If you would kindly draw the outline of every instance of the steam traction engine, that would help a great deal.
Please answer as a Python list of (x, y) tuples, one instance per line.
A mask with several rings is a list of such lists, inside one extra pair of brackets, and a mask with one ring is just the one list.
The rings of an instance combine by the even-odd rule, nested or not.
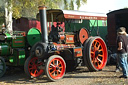
[[(7, 68), (14, 67), (16, 68), (16, 66), (20, 66), (18, 67), (24, 66), (25, 61), (26, 59), (29, 55), (30, 50), (32, 45), (33, 45), (37, 42), (41, 40), (41, 36), (40, 34), (41, 34), (39, 30), (35, 28), (31, 28), (28, 32), (27, 34), (25, 31), (14, 31), (12, 32), (14, 33), (10, 34), (7, 29), (3, 29), (1, 33), (0, 34), (0, 77), (2, 77), (5, 73)], [(33, 39), (33, 41), (30, 40)]]
[(1, 78), (4, 74), (6, 70), (6, 65), (15, 66), (23, 66), (25, 61), (25, 50), (26, 52), (25, 48), (26, 47), (25, 45), (25, 41), (24, 32), (14, 32), (14, 35), (10, 35), (10, 33), (6, 31), (5, 31), (1, 33), (0, 34), (0, 76)]
[(52, 81), (55, 81), (61, 79), (64, 75), (66, 70), (72, 70), (76, 68), (76, 67), (80, 65), (84, 65), (88, 67), (89, 71), (97, 71), (103, 69), (103, 68), (106, 64), (107, 60), (107, 48), (105, 42), (99, 37), (98, 36), (94, 37), (89, 37), (88, 31), (84, 28), (80, 29), (79, 31), (73, 32), (63, 32), (59, 26), (55, 27), (54, 26), (51, 28), (55, 30), (52, 30), (48, 35), (47, 28), (47, 21), (49, 21), (53, 22), (57, 20), (59, 22), (64, 21), (62, 20), (75, 19), (79, 20), (84, 19), (95, 19), (93, 20), (100, 19), (105, 19), (105, 17), (101, 16), (95, 16), (85, 15), (73, 14), (71, 15), (69, 11), (55, 10), (47, 10), (46, 12), (46, 7), (39, 7), (39, 11), (41, 26), (41, 30), (42, 40), (33, 45), (31, 50), (30, 55), (25, 62), (24, 69), (26, 74), (30, 77), (37, 77), (44, 73), (46, 74), (48, 79)]

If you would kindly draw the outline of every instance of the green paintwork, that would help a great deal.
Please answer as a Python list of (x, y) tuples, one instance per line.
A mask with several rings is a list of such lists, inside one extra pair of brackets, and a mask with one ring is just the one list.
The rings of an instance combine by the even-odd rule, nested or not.
[(9, 56), (9, 62), (12, 63), (16, 60), (13, 59), (15, 59), (14, 56)]
[(20, 65), (18, 66), (23, 66), (25, 61), (25, 50), (23, 49), (14, 49), (14, 54), (11, 56), (9, 56), (9, 63), (10, 61), (11, 65), (17, 66)]
[(27, 36), (27, 40), (30, 46), (33, 46), (36, 42), (41, 41), (41, 33), (38, 29), (34, 28), (32, 28), (28, 31)]
[(12, 39), (12, 47), (14, 48), (21, 47), (25, 47), (25, 38), (22, 36), (16, 36), (16, 38)]
[(10, 46), (7, 44), (0, 44), (1, 49), (0, 54), (1, 56), (10, 55)]
[(107, 21), (101, 20), (83, 20), (83, 22), (81, 23), (69, 23), (65, 24), (65, 30), (66, 32), (70, 32), (77, 31), (84, 27), (85, 28), (88, 30), (90, 36), (98, 36), (97, 33), (99, 27), (99, 37), (100, 35), (102, 39), (106, 40), (105, 37), (106, 39), (107, 31)]
[[(107, 21), (101, 20), (90, 20), (91, 23), (89, 24), (91, 32), (91, 36), (97, 36), (97, 34), (104, 40), (106, 41), (107, 29)], [(97, 33), (97, 32), (99, 28), (99, 33)], [(98, 22), (98, 23), (97, 24), (97, 22)], [(97, 29), (97, 27), (98, 27), (98, 28)]]
[(12, 36), (8, 33), (5, 33), (5, 34), (7, 38), (7, 40), (11, 40)]
[(17, 57), (15, 56), (8, 56), (9, 61), (11, 64), (6, 63), (8, 64), (6, 65), (12, 65), (17, 66)]
[(23, 49), (19, 49), (19, 54), (18, 58), (19, 62), (18, 61), (19, 65), (24, 65), (25, 59), (25, 50)]

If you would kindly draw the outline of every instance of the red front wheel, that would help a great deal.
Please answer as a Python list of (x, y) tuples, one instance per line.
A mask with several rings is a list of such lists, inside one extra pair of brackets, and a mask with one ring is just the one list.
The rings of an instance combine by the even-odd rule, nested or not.
[(38, 59), (38, 57), (28, 57), (25, 62), (24, 69), (25, 73), (30, 77), (38, 77), (44, 73), (44, 69), (40, 69), (39, 67), (42, 67), (43, 63), (44, 62), (39, 62)]
[(46, 74), (49, 80), (51, 81), (55, 81), (60, 79), (63, 78), (64, 74), (65, 74), (66, 66), (64, 59), (60, 56), (58, 55), (52, 55), (54, 56), (50, 56), (48, 59), (47, 63), (46, 64), (46, 69), (45, 67)]

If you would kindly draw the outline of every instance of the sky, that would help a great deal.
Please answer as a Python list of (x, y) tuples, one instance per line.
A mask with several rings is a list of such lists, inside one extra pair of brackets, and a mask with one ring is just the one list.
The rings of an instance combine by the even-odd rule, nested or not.
[(128, 0), (87, 0), (87, 4), (82, 5), (79, 10), (84, 11), (94, 12), (107, 13), (110, 11), (111, 11), (124, 8), (127, 7), (128, 7)]

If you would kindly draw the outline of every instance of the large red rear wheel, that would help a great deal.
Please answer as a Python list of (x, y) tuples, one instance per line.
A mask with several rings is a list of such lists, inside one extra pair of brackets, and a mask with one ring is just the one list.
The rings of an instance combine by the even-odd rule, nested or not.
[(39, 66), (41, 66), (42, 68), (43, 62), (38, 61), (38, 57), (28, 57), (25, 62), (24, 69), (25, 73), (30, 77), (38, 77), (43, 74), (44, 70), (45, 69), (39, 69)]
[(54, 56), (50, 56), (46, 64), (46, 69), (45, 67), (46, 73), (46, 74), (49, 80), (51, 81), (55, 81), (60, 79), (63, 78), (64, 74), (65, 74), (66, 66), (64, 59), (58, 55), (52, 55)]
[(106, 64), (107, 60), (107, 48), (105, 42), (99, 37), (91, 37), (93, 38), (89, 38), (89, 39), (84, 45), (84, 62), (86, 62), (86, 64), (89, 70), (91, 71), (95, 71), (103, 69)]

